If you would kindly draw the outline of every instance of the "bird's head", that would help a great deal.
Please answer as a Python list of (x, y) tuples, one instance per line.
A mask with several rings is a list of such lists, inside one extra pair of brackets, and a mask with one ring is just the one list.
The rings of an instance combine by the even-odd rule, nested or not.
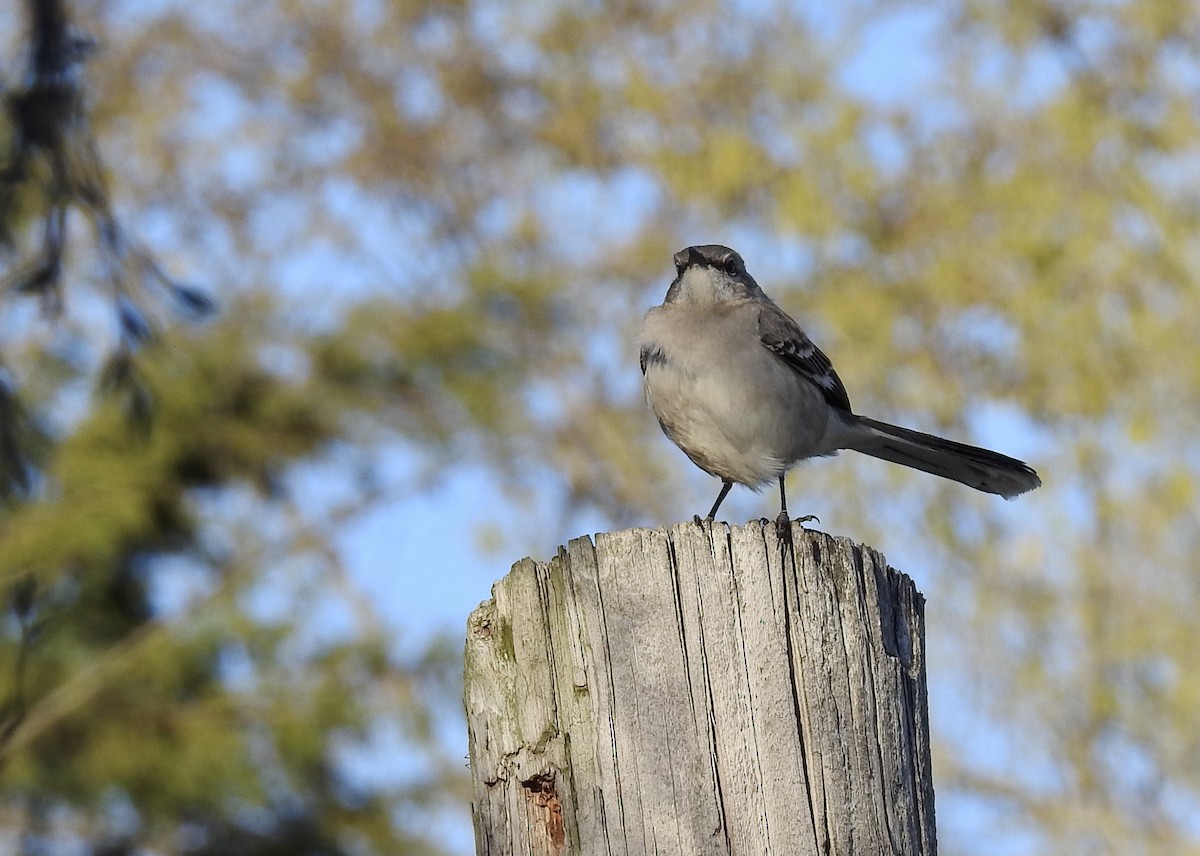
[(759, 296), (762, 292), (753, 278), (747, 273), (743, 259), (737, 252), (723, 245), (710, 244), (687, 247), (675, 254), (674, 259), (677, 275), (666, 294), (665, 303), (682, 302), (700, 304), (720, 303), (736, 299)]

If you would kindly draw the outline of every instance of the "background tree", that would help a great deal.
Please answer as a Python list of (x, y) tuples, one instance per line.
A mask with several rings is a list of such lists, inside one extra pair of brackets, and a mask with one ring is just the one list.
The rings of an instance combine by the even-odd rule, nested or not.
[[(868, 460), (819, 461), (793, 476), (798, 509), (882, 548), (930, 595), (929, 642), (939, 828), (943, 852), (1180, 853), (1200, 848), (1194, 648), (1198, 391), (1197, 12), (1176, 2), (1063, 3), (640, 4), (374, 3), (140, 4), (76, 3), (76, 26), (97, 41), (85, 64), (87, 117), (104, 159), (113, 208), (169, 276), (211, 283), (225, 309), (203, 327), (171, 328), (157, 302), (138, 304), (161, 337), (140, 340), (133, 361), (153, 414), (148, 431), (132, 431), (119, 402), (91, 394), (125, 329), (96, 307), (106, 289), (103, 240), (76, 229), (63, 272), (65, 313), (54, 325), (39, 321), (34, 301), (7, 300), (0, 323), (9, 434), (31, 468), (0, 520), (0, 581), (11, 594), (0, 671), (11, 676), (0, 783), (5, 828), (36, 853), (37, 837), (176, 852), (279, 852), (413, 849), (427, 800), (462, 798), (434, 738), (444, 712), (438, 656), (406, 657), (362, 595), (337, 536), (360, 514), (468, 470), (501, 484), (526, 521), (497, 545), (544, 554), (588, 523), (605, 528), (689, 516), (710, 485), (659, 438), (640, 401), (630, 344), (642, 310), (662, 297), (674, 249), (713, 239), (737, 246), (759, 280), (827, 349), (863, 412), (1002, 449), (1038, 465), (1047, 486), (1012, 506)], [(35, 173), (0, 215), (13, 239), (12, 276), (40, 238), (35, 202), (54, 182)], [(389, 777), (361, 759), (398, 732), (424, 776)], [(482, 525), (504, 519), (499, 500), (486, 509), (446, 508), (445, 518)], [(745, 496), (732, 498), (729, 515), (761, 510)], [(10, 34), (8, 67), (20, 69), (22, 43)], [(398, 546), (423, 537), (396, 524)], [(22, 32), (11, 8), (0, 33)]]

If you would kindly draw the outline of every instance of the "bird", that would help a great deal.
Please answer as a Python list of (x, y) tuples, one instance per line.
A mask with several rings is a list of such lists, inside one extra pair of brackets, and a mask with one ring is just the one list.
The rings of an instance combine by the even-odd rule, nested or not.
[(999, 453), (854, 414), (845, 387), (829, 359), (794, 320), (762, 291), (737, 252), (721, 244), (689, 246), (674, 255), (676, 274), (662, 303), (646, 312), (640, 334), (640, 360), (645, 396), (665, 435), (701, 470), (722, 480), (722, 487), (706, 519), (712, 521), (735, 483), (758, 491), (776, 479), (780, 487), (780, 522), (788, 520), (784, 476), (799, 461), (851, 450), (952, 480), (1009, 499), (1041, 486), (1039, 475), (1026, 463)]

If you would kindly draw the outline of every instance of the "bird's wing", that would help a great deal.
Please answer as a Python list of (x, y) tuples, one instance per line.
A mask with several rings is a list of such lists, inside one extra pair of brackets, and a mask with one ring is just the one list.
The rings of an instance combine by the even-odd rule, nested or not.
[(830, 405), (850, 413), (851, 407), (844, 385), (834, 370), (830, 360), (809, 338), (794, 320), (772, 302), (761, 305), (759, 316), (759, 333), (762, 344), (795, 371), (818, 388)]
[(643, 344), (640, 351), (640, 363), (641, 373), (645, 376), (648, 366), (665, 362), (665, 357), (661, 348), (654, 346)]

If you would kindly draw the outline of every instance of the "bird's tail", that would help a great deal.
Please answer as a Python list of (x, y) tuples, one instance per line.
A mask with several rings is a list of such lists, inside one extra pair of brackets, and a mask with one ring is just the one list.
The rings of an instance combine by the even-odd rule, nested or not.
[(859, 416), (858, 423), (866, 429), (850, 448), (875, 457), (959, 482), (979, 490), (1011, 498), (1040, 486), (1041, 482), (1036, 472), (1023, 462), (995, 452)]

